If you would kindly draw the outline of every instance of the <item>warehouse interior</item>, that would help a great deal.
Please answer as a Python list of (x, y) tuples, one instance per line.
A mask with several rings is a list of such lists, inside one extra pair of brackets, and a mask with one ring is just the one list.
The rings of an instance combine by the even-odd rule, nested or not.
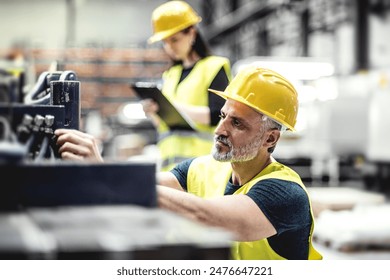
[[(35, 0), (0, 0), (0, 129), (0, 173), (2, 178), (0, 192), (0, 259), (227, 259), (230, 235), (222, 230), (204, 227), (172, 214), (155, 210), (155, 174), (160, 168), (156, 149), (157, 131), (145, 114), (131, 85), (138, 82), (159, 83), (170, 62), (161, 45), (146, 43), (152, 32), (150, 16), (154, 8), (167, 1), (159, 0)], [(274, 153), (275, 159), (293, 168), (303, 179), (311, 199), (316, 221), (314, 235), (315, 245), (326, 259), (390, 259), (390, 150), (387, 146), (390, 136), (390, 112), (387, 107), (390, 102), (390, 42), (386, 36), (390, 31), (390, 0), (187, 0), (202, 18), (199, 27), (214, 53), (230, 58), (233, 75), (247, 65), (259, 65), (278, 71), (293, 82), (299, 94), (299, 112), (296, 132), (285, 131)], [(23, 132), (26, 126), (25, 114), (56, 115), (55, 125), (83, 130), (100, 139), (105, 165), (51, 162), (39, 158), (22, 167), (16, 163), (27, 159), (12, 135)], [(24, 106), (24, 96), (36, 94), (46, 87), (51, 78), (52, 102), (49, 107), (31, 101), (32, 106)], [(70, 87), (70, 102), (54, 92), (55, 88)], [(106, 186), (115, 182), (116, 193), (107, 192)], [(21, 194), (26, 205), (21, 207), (18, 202)], [(50, 132), (53, 122), (44, 129)]]

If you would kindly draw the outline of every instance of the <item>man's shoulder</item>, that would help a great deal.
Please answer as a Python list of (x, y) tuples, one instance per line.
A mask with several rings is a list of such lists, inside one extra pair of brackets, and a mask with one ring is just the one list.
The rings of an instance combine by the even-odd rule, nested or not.
[(283, 178), (273, 177), (275, 178), (270, 177), (262, 180), (257, 181), (254, 185), (257, 186), (262, 186), (279, 188), (290, 187), (302, 189), (302, 187), (296, 182), (291, 180), (281, 179)]
[(273, 193), (273, 199), (285, 204), (285, 205), (294, 204), (298, 203), (302, 205), (308, 203), (308, 197), (306, 192), (303, 187), (299, 184), (293, 181), (273, 178), (257, 181), (252, 187), (249, 192), (249, 196), (252, 197), (260, 195), (262, 201), (267, 197), (268, 197), (266, 201), (272, 198), (267, 195), (271, 192)]
[(290, 167), (279, 162), (275, 161), (265, 168), (262, 172), (263, 173), (261, 177), (263, 180), (266, 179), (279, 179), (293, 182), (303, 187), (303, 183), (300, 176), (295, 170)]

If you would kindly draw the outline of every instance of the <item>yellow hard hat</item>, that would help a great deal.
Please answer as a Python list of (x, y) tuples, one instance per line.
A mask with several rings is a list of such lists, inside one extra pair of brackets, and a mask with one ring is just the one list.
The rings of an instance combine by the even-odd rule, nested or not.
[(239, 72), (227, 87), (224, 92), (211, 89), (208, 90), (226, 99), (232, 99), (247, 105), (272, 119), (280, 124), (290, 130), (295, 131), (294, 126), (295, 126), (298, 112), (298, 99), (297, 92), (294, 87), (286, 78), (271, 70), (254, 66), (250, 66)]
[(158, 7), (153, 11), (151, 21), (152, 19), (153, 35), (148, 39), (148, 43), (153, 43), (164, 39), (186, 28), (196, 24), (202, 20), (200, 16), (195, 12), (189, 4), (183, 1), (168, 1)]

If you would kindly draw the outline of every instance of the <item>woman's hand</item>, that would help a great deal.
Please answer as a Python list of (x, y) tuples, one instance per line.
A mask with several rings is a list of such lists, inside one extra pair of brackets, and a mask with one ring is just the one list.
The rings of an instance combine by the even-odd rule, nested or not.
[(59, 145), (59, 152), (62, 159), (71, 160), (82, 161), (84, 160), (98, 162), (103, 162), (103, 159), (100, 153), (99, 147), (100, 141), (99, 141), (91, 135), (82, 132), (77, 130), (71, 129), (57, 129), (54, 134), (58, 137), (57, 142), (58, 147)]
[(140, 102), (142, 106), (146, 116), (151, 120), (155, 127), (158, 127), (160, 122), (160, 118), (158, 117), (157, 113), (159, 109), (159, 106), (153, 99), (149, 98), (147, 99), (141, 100)]
[(152, 99), (150, 98), (146, 99), (140, 101), (142, 102), (140, 102), (143, 107), (143, 109), (146, 115), (156, 114), (158, 112), (159, 108), (158, 104)]

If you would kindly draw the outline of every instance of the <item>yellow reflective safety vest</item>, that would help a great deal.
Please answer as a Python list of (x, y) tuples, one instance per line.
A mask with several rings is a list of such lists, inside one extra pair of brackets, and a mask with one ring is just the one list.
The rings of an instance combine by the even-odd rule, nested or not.
[[(193, 69), (183, 81), (179, 82), (183, 69), (182, 65), (174, 65), (163, 74), (163, 86), (162, 91), (165, 96), (170, 100), (187, 105), (200, 106), (208, 106), (208, 90), (210, 85), (223, 66), (230, 82), (231, 74), (230, 63), (228, 59), (220, 56), (209, 56), (200, 60), (195, 64)], [(159, 135), (158, 145), (160, 152), (161, 162), (161, 171), (168, 171), (178, 163), (186, 159), (210, 153), (213, 142), (213, 135), (215, 126), (211, 126), (195, 123), (196, 131), (180, 130), (171, 131), (162, 120), (158, 129)]]
[[(187, 191), (203, 198), (210, 198), (224, 195), (225, 188), (231, 176), (232, 172), (231, 164), (228, 162), (219, 162), (213, 159), (211, 155), (199, 157), (193, 160), (188, 170), (187, 185)], [(251, 242), (234, 242), (231, 251), (232, 259), (241, 260), (283, 260), (285, 259), (273, 250), (266, 239), (262, 239)], [(240, 194), (244, 194), (248, 193), (251, 187), (261, 180), (270, 179), (278, 179), (290, 181), (297, 183), (306, 191), (305, 187), (298, 174), (290, 168), (278, 162), (273, 162), (264, 169), (250, 181), (237, 190), (233, 195)], [(309, 249), (308, 260), (318, 260), (322, 259), (322, 255), (312, 246), (312, 237), (314, 226), (314, 219), (311, 204), (310, 205), (311, 216), (313, 221), (311, 228), (310, 235), (308, 239), (309, 245)]]

